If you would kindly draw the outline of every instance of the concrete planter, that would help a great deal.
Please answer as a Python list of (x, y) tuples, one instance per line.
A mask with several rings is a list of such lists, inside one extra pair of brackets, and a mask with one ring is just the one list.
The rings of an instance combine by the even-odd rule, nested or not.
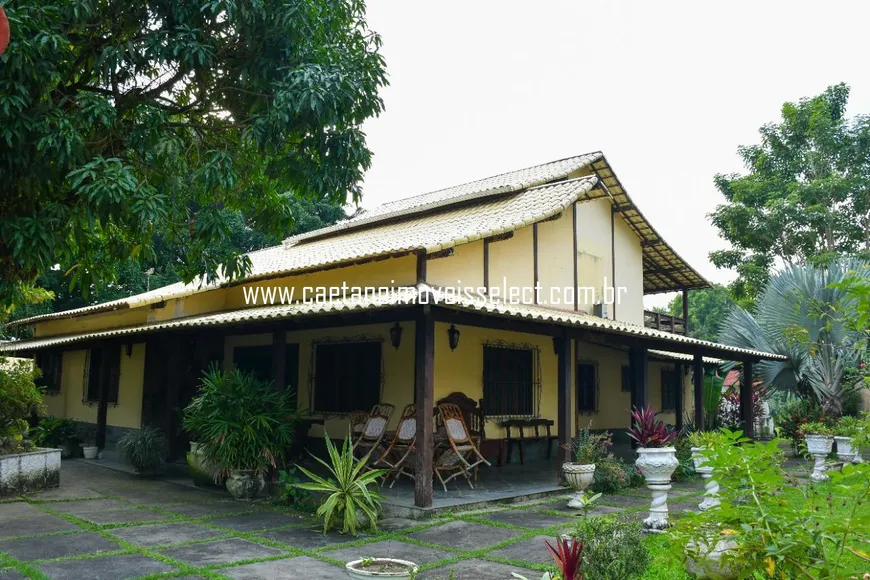
[(827, 457), (832, 451), (834, 439), (832, 436), (815, 434), (809, 434), (805, 436), (806, 444), (808, 451), (814, 458), (814, 464), (810, 479), (815, 482), (823, 482), (829, 480), (829, 476), (825, 473), (826, 469), (825, 461)]
[(251, 501), (257, 497), (260, 492), (265, 488), (265, 482), (263, 476), (252, 470), (235, 470), (234, 468), (226, 482), (226, 487), (234, 499), (242, 501)]
[(61, 449), (38, 449), (38, 450), (19, 454), (0, 456), (0, 497), (58, 487), (60, 482), (61, 454)]
[(852, 441), (851, 437), (835, 436), (834, 439), (836, 443), (836, 450), (838, 458), (842, 461), (848, 463), (856, 463), (857, 450), (852, 445)]
[(713, 580), (732, 580), (739, 577), (739, 569), (732, 560), (727, 565), (723, 565), (723, 556), (736, 550), (738, 546), (736, 542), (727, 538), (719, 539), (712, 550), (708, 544), (697, 545), (691, 542), (687, 548), (700, 553), (697, 560), (695, 555), (687, 554), (685, 565), (686, 571), (695, 577)]
[[(347, 563), (346, 568), (349, 577), (358, 580), (366, 580), (372, 578), (409, 579), (418, 572), (418, 566), (412, 562), (408, 561), (390, 558), (371, 558), (357, 560)], [(394, 569), (390, 570), (378, 570), (376, 566), (380, 564), (386, 565)], [(370, 566), (372, 570), (367, 570)]]
[(641, 447), (637, 449), (638, 457), (635, 464), (644, 476), (647, 486), (651, 490), (652, 498), (649, 515), (643, 522), (646, 529), (654, 531), (660, 531), (668, 526), (668, 507), (667, 502), (668, 492), (671, 488), (670, 478), (677, 467), (679, 463), (676, 457), (675, 447), (649, 448)]
[(707, 458), (704, 454), (704, 448), (692, 447), (691, 450), (696, 472), (701, 475), (705, 483), (705, 494), (702, 501), (699, 505), (699, 509), (704, 510), (712, 508), (720, 503), (718, 495), (720, 489), (717, 481), (712, 478), (713, 469), (707, 465)]
[(99, 449), (97, 446), (86, 446), (82, 445), (83, 455), (85, 459), (98, 459)]
[(577, 493), (567, 504), (568, 507), (574, 509), (583, 509), (583, 504), (582, 497), (593, 480), (596, 467), (595, 464), (583, 464), (568, 462), (562, 464), (563, 473), (566, 481)]

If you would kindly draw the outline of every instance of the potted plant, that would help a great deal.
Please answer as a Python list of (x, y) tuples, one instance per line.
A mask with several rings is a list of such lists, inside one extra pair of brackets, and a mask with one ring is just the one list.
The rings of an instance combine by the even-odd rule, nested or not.
[(712, 476), (713, 468), (707, 465), (708, 461), (705, 451), (715, 449), (716, 445), (723, 444), (723, 439), (719, 433), (713, 432), (700, 431), (689, 434), (689, 441), (691, 445), (692, 459), (694, 463), (696, 472), (699, 473), (705, 482), (705, 493), (703, 499), (699, 505), (699, 509), (705, 510), (715, 506), (720, 503), (718, 496), (719, 492), (719, 484)]
[(562, 469), (567, 484), (578, 493), (570, 499), (567, 506), (573, 509), (583, 509), (584, 505), (583, 496), (586, 490), (593, 481), (597, 461), (603, 458), (610, 443), (610, 434), (606, 432), (601, 434), (595, 434), (590, 431), (591, 424), (581, 429), (571, 443), (562, 446), (571, 452), (574, 462), (563, 462)]
[(644, 520), (644, 525), (650, 530), (660, 530), (668, 526), (667, 492), (671, 489), (670, 479), (679, 462), (676, 457), (676, 449), (669, 445), (677, 436), (676, 432), (669, 428), (661, 421), (656, 419), (652, 407), (648, 405), (643, 409), (632, 408), (632, 426), (627, 433), (629, 437), (637, 442), (640, 446), (637, 450), (638, 455), (636, 465), (643, 475), (647, 485), (652, 493), (652, 499), (649, 517)]
[(52, 415), (40, 419), (37, 425), (31, 429), (30, 436), (36, 445), (46, 448), (61, 448), (61, 457), (66, 458), (74, 456), (79, 446), (80, 441), (77, 435), (76, 423), (69, 419), (60, 419)]
[(812, 481), (819, 482), (827, 481), (830, 477), (825, 473), (826, 469), (825, 461), (827, 457), (832, 451), (834, 438), (832, 429), (823, 422), (815, 422), (802, 424), (799, 430), (805, 441), (808, 453), (812, 455), (814, 459), (813, 473), (809, 476)]
[(834, 428), (834, 440), (836, 444), (836, 450), (838, 457), (841, 461), (852, 463), (858, 462), (858, 450), (852, 443), (855, 436), (859, 434), (860, 422), (856, 417), (842, 417), (838, 423)]
[(418, 570), (418, 566), (412, 562), (404, 560), (389, 558), (362, 558), (346, 564), (346, 569), (350, 578), (361, 580), (373, 578), (409, 579), (416, 576)]
[(271, 382), (258, 380), (252, 373), (246, 373), (236, 369), (221, 371), (215, 364), (203, 373), (199, 393), (184, 410), (184, 428), (198, 437), (198, 448), (206, 460), (219, 467), (215, 477), (227, 476), (226, 486), (231, 495), (237, 500), (253, 500), (265, 486), (264, 473), (278, 464), (276, 460), (291, 443), (295, 427), (294, 395), (291, 390), (278, 391)]
[(147, 426), (140, 429), (132, 429), (126, 432), (119, 440), (117, 446), (124, 458), (136, 469), (137, 473), (144, 475), (152, 475), (161, 473), (168, 452), (166, 438), (162, 430), (152, 426)]

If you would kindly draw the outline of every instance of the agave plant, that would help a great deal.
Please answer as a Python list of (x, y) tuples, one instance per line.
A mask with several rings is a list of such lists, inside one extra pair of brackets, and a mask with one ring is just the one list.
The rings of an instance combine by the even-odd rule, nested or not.
[(555, 560), (556, 564), (559, 569), (564, 580), (583, 580), (583, 574), (581, 570), (581, 565), (583, 546), (583, 541), (576, 539), (560, 538), (556, 539), (556, 547), (554, 548), (549, 542), (545, 542), (546, 546)]
[(328, 470), (330, 477), (324, 478), (298, 465), (298, 469), (313, 481), (309, 483), (293, 484), (300, 489), (328, 494), (326, 498), (317, 510), (316, 515), (323, 519), (324, 534), (340, 520), (343, 533), (355, 535), (361, 524), (358, 511), (362, 513), (375, 529), (382, 496), (375, 490), (370, 490), (369, 486), (378, 486), (378, 479), (386, 474), (387, 470), (375, 469), (367, 469), (368, 455), (357, 461), (354, 457), (350, 434), (344, 440), (341, 450), (338, 451), (326, 433), (325, 438), (329, 459), (329, 463), (312, 454), (312, 457)]
[(634, 406), (632, 410), (632, 425), (627, 431), (628, 436), (639, 443), (642, 447), (651, 448), (665, 447), (676, 438), (677, 434), (674, 430), (670, 429), (664, 422), (655, 418), (655, 413), (649, 404), (641, 410)]
[(781, 354), (789, 357), (789, 361), (761, 361), (755, 365), (756, 374), (772, 391), (790, 392), (815, 398), (830, 415), (841, 416), (844, 395), (852, 386), (843, 383), (845, 369), (856, 366), (859, 350), (855, 347), (861, 339), (860, 333), (851, 329), (844, 315), (853, 300), (842, 283), (849, 279), (870, 277), (870, 268), (866, 263), (852, 260), (843, 260), (821, 268), (809, 265), (789, 266), (772, 278), (759, 300), (754, 314), (735, 307), (723, 324), (719, 340), (726, 344)]

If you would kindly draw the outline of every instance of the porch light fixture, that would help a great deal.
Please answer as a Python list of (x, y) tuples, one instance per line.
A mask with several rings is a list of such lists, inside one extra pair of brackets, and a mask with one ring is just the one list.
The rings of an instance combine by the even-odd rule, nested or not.
[(399, 323), (397, 322), (391, 327), (389, 331), (391, 344), (397, 351), (400, 346), (402, 334), (403, 330)]
[(451, 325), (447, 332), (448, 332), (449, 345), (452, 351), (458, 347), (460, 335), (460, 332), (452, 323)]

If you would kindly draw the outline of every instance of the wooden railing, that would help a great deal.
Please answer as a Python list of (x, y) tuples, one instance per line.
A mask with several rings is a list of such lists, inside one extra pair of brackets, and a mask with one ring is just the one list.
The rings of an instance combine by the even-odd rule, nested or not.
[(652, 311), (644, 311), (645, 322), (645, 326), (649, 328), (653, 328), (667, 332), (684, 335), (686, 334), (686, 325), (684, 319), (677, 317)]

